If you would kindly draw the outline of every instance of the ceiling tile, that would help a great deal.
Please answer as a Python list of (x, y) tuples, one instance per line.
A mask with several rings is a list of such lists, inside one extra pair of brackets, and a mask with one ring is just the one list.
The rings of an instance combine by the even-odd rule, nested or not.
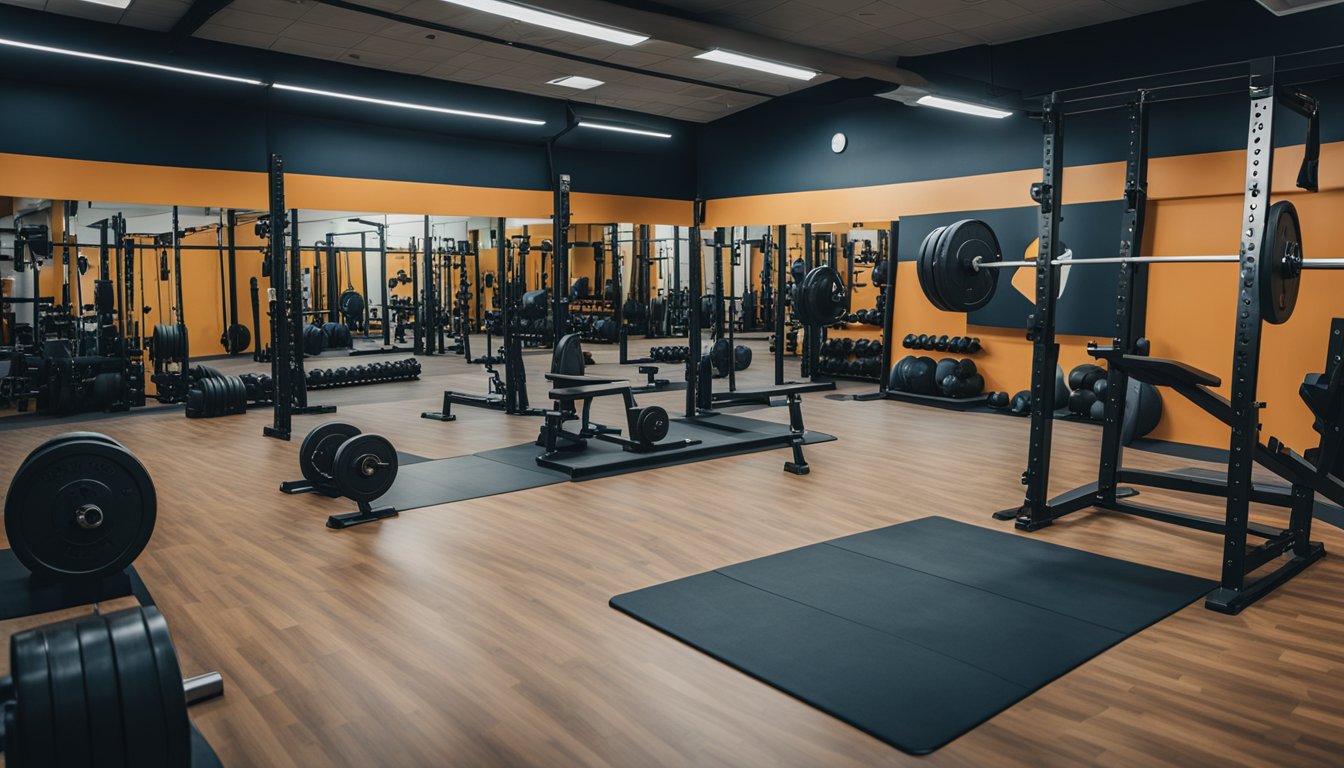
[(291, 39), (344, 49), (356, 46), (369, 36), (366, 32), (356, 32), (335, 29), (301, 21), (292, 23), (280, 33), (282, 38)]
[(330, 60), (340, 58), (346, 48), (312, 42), (295, 38), (289, 38), (281, 36), (272, 45), (270, 49), (288, 53)]
[(383, 22), (369, 15), (327, 5), (319, 4), (312, 7), (300, 20), (306, 23), (341, 30), (368, 33), (384, 27)]
[(218, 12), (210, 18), (208, 25), (213, 26), (223, 26), (237, 29), (266, 34), (278, 34), (294, 23), (292, 19), (261, 14), (242, 10), (232, 7), (228, 7)]
[(232, 28), (218, 24), (208, 23), (195, 33), (196, 37), (223, 43), (261, 48), (269, 48), (277, 39), (277, 35)]
[[(301, 17), (309, 10), (309, 6), (302, 5), (284, 0), (235, 0), (226, 7), (225, 11), (240, 11), (289, 19), (297, 19)], [(218, 14), (211, 18), (218, 18)]]

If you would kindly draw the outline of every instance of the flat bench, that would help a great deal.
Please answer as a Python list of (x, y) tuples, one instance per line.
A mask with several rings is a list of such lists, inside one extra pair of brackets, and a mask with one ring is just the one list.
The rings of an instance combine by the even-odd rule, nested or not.
[(808, 474), (810, 469), (803, 455), (802, 448), (806, 432), (801, 410), (801, 395), (808, 393), (836, 390), (835, 382), (801, 382), (754, 389), (711, 393), (712, 402), (728, 405), (739, 404), (759, 404), (770, 405), (772, 400), (777, 397), (786, 397), (790, 419), (790, 429), (789, 440), (793, 453), (793, 461), (785, 462), (785, 471), (798, 475)]

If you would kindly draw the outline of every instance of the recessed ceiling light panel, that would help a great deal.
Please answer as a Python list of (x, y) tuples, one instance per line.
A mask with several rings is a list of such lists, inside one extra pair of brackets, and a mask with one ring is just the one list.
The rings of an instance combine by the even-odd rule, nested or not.
[(604, 81), (586, 77), (572, 75), (555, 79), (547, 82), (548, 85), (552, 85), (582, 90), (587, 90), (604, 84)]

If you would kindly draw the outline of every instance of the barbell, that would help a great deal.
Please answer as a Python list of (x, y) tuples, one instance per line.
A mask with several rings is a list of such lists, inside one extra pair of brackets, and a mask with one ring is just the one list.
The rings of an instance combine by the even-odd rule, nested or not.
[[(917, 258), (917, 272), (922, 290), (934, 306), (947, 311), (970, 312), (987, 305), (996, 293), (999, 269), (1036, 267), (1039, 262), (1032, 260), (1005, 261), (994, 230), (984, 221), (967, 219), (931, 231), (921, 244)], [(1245, 260), (1253, 267), (1259, 290), (1260, 315), (1265, 321), (1274, 324), (1286, 322), (1293, 312), (1300, 286), (1300, 276), (1303, 269), (1344, 269), (1344, 258), (1304, 260), (1300, 224), (1295, 208), (1290, 201), (1280, 201), (1270, 206), (1259, 253), (1268, 255), (1257, 260), (1252, 244)], [(1196, 263), (1241, 263), (1238, 255), (1198, 255), (1105, 257), (1092, 259), (1073, 259), (1067, 250), (1064, 258), (1052, 259), (1051, 266), (1068, 267), (1109, 264)]]

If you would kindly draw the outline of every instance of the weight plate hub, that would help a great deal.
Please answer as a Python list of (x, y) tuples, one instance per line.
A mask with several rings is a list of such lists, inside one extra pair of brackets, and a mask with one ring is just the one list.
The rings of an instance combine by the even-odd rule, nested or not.
[(334, 478), (341, 495), (358, 502), (371, 502), (382, 496), (390, 489), (397, 474), (398, 462), (394, 446), (383, 436), (372, 434), (361, 434), (344, 441), (336, 450), (333, 467)]
[(103, 577), (124, 570), (143, 550), (152, 534), (156, 518), (156, 493), (147, 471), (133, 455), (121, 446), (94, 439), (71, 439), (41, 448), (28, 458), (12, 480), (5, 506), (5, 526), (10, 545), (21, 562), (35, 575), (55, 579)]

